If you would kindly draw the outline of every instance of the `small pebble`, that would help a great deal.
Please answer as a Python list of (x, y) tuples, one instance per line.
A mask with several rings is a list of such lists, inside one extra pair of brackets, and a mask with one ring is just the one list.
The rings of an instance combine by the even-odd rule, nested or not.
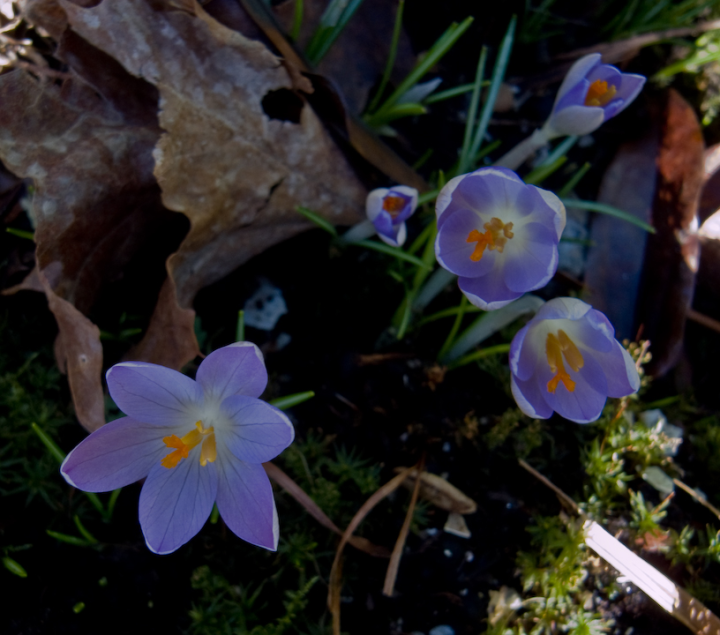
[(465, 553), (464, 558), (466, 562), (471, 562), (474, 560), (474, 556), (473, 552), (469, 551), (468, 551), (466, 552)]
[(461, 589), (459, 592), (459, 595), (463, 597), (467, 596), (468, 592), (468, 590), (466, 587), (465, 589)]
[(446, 453), (448, 453), (451, 451), (451, 447), (449, 442), (445, 442), (442, 447), (442, 451)]
[(437, 535), (438, 533), (438, 529), (433, 527), (431, 528), (426, 529), (426, 534), (429, 536), (433, 537)]
[(449, 558), (453, 555), (451, 550), (447, 549), (445, 549), (443, 553), (444, 553), (445, 556)]
[(429, 635), (455, 635), (455, 632), (453, 628), (447, 625), (439, 625), (429, 630)]

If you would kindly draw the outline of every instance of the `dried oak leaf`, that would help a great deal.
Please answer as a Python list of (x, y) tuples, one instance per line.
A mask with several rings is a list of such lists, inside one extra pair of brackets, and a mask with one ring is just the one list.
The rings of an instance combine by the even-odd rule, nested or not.
[[(154, 89), (125, 74), (115, 61), (76, 38), (64, 43), (68, 56), (81, 49), (75, 77), (59, 86), (34, 80), (31, 76), (17, 71), (0, 76), (0, 98), (4, 106), (0, 115), (0, 159), (15, 175), (32, 179), (35, 187), (31, 211), (36, 227), (36, 271), (23, 288), (43, 289), (60, 328), (56, 348), (60, 367), (67, 370), (79, 421), (90, 431), (104, 425), (101, 380), (102, 354), (98, 329), (84, 316), (93, 304), (97, 294), (106, 282), (119, 276), (127, 262), (173, 214), (162, 208), (159, 188), (153, 176), (152, 151), (161, 133), (154, 117), (156, 98), (151, 94)], [(79, 77), (84, 76), (95, 78), (92, 87)], [(84, 68), (79, 59), (85, 59), (92, 68)], [(150, 117), (141, 114), (150, 107)]]
[[(292, 89), (291, 77), (281, 63), (265, 46), (219, 24), (196, 3), (183, 1), (183, 11), (166, 2), (139, 0), (105, 1), (87, 10), (61, 0), (72, 29), (119, 61), (128, 71), (155, 85), (160, 93), (160, 125), (165, 131), (154, 153), (156, 174), (166, 207), (184, 213), (191, 220), (191, 230), (176, 254), (169, 259), (168, 268), (180, 308), (189, 309), (198, 290), (216, 281), (267, 248), (309, 227), (309, 223), (295, 211), (297, 205), (307, 206), (337, 225), (357, 222), (367, 194), (309, 106)], [(149, 337), (162, 337), (151, 321)], [(271, 118), (265, 111), (278, 104), (274, 114), (285, 119)]]

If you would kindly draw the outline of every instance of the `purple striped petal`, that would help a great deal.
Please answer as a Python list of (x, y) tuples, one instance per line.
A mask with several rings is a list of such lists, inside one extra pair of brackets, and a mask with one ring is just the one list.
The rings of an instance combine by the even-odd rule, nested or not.
[(591, 84), (598, 80), (607, 82), (608, 86), (613, 86), (618, 90), (623, 80), (623, 74), (618, 69), (613, 66), (605, 64), (600, 64), (594, 68), (587, 74), (586, 78), (589, 84)]
[(547, 404), (541, 391), (537, 384), (535, 376), (526, 381), (520, 380), (511, 374), (511, 389), (518, 406), (523, 413), (531, 417), (541, 419), (548, 419), (553, 413), (553, 409)]
[(506, 286), (512, 291), (522, 293), (545, 286), (557, 269), (558, 253), (554, 227), (535, 223), (528, 223), (517, 232), (516, 239), (510, 240), (505, 250), (502, 269)]
[(558, 112), (565, 108), (575, 105), (584, 106), (588, 90), (590, 86), (590, 82), (584, 79), (580, 81), (563, 95), (557, 102), (554, 108), (554, 112)]
[(483, 232), (483, 220), (477, 213), (466, 209), (460, 209), (451, 215), (439, 230), (435, 248), (437, 261), (444, 267), (457, 275), (467, 277), (477, 277), (485, 274), (494, 267), (495, 253), (486, 249), (481, 259), (475, 263), (470, 258), (475, 249), (477, 242), (468, 243), (467, 239), (473, 228)]
[(472, 304), (484, 310), (495, 310), (500, 308), (520, 297), (522, 293), (512, 291), (508, 288), (503, 279), (502, 273), (497, 266), (487, 274), (481, 277), (473, 278), (459, 277), (458, 283), (461, 290)]
[(646, 81), (645, 76), (634, 74), (623, 74), (621, 84), (616, 95), (616, 99), (623, 100), (627, 104), (631, 103), (638, 95), (642, 89)]
[(217, 497), (217, 503), (219, 511), (228, 528), (240, 538), (254, 545), (275, 551), (277, 547), (279, 532), (278, 520), (271, 485), (262, 465), (245, 463), (239, 461), (228, 452), (218, 449), (219, 475)]
[[(544, 396), (546, 402), (555, 412), (568, 419), (578, 423), (586, 423), (596, 420), (601, 414), (607, 398), (607, 381), (601, 365), (592, 357), (585, 355), (584, 360), (584, 366), (577, 372), (565, 367), (575, 384), (575, 388), (573, 392), (568, 391), (562, 383), (558, 384), (555, 393), (551, 393), (546, 390)], [(552, 376), (549, 366), (546, 365), (536, 376), (541, 391), (543, 386), (546, 387)]]
[(626, 396), (635, 392), (640, 388), (640, 379), (634, 362), (629, 354), (617, 341), (613, 340), (613, 346), (611, 350), (605, 353), (597, 353), (596, 358), (604, 370), (607, 381), (607, 391), (608, 396), (617, 398)]
[(578, 83), (582, 81), (593, 69), (601, 63), (601, 56), (598, 52), (580, 58), (572, 65), (565, 77), (558, 91), (557, 100), (561, 98)]
[(164, 425), (185, 425), (192, 426), (198, 418), (198, 406), (202, 404), (203, 398), (202, 388), (193, 380), (171, 369), (153, 364), (136, 362), (125, 362), (111, 366), (106, 375), (110, 395), (123, 413), (143, 422)]
[(142, 489), (139, 504), (139, 519), (148, 547), (154, 552), (160, 554), (171, 553), (187, 542), (199, 532), (210, 515), (218, 488), (218, 471), (214, 463), (202, 467), (199, 461), (200, 445), (191, 451), (188, 459), (183, 459), (175, 468), (166, 468), (159, 464), (153, 467)]
[(221, 406), (222, 411), (231, 419), (232, 425), (222, 432), (222, 437), (218, 434), (218, 441), (224, 444), (238, 460), (248, 463), (262, 463), (274, 458), (290, 445), (294, 438), (294, 428), (289, 419), (278, 409), (260, 400), (243, 396), (234, 396), (225, 400)]
[(159, 462), (169, 451), (162, 441), (162, 437), (173, 434), (173, 428), (140, 422), (127, 416), (111, 422), (94, 432), (80, 443), (63, 461), (60, 471), (68, 483), (81, 490), (91, 492), (106, 492), (129, 485), (147, 476), (153, 466)]
[(605, 113), (602, 107), (577, 105), (573, 106), (569, 106), (552, 115), (550, 121), (550, 125), (555, 132), (559, 135), (576, 135), (578, 136), (588, 134), (597, 129), (605, 121)]
[(242, 395), (258, 398), (266, 388), (268, 377), (262, 354), (257, 346), (249, 342), (238, 342), (216, 350), (205, 358), (198, 369), (196, 376), (197, 381), (202, 387), (206, 399), (219, 402), (233, 395)]

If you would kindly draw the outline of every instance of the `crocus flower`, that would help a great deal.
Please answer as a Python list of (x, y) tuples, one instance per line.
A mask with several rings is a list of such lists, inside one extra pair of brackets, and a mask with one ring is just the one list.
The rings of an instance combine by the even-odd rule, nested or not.
[(404, 244), (407, 234), (405, 222), (415, 211), (418, 201), (418, 190), (408, 186), (398, 185), (391, 188), (378, 188), (369, 193), (366, 202), (366, 214), (368, 219), (373, 225), (378, 235), (382, 241), (392, 246), (400, 246)]
[(601, 55), (596, 53), (584, 56), (575, 62), (568, 72), (558, 92), (551, 116), (543, 129), (548, 139), (564, 135), (582, 135), (591, 133), (607, 120), (615, 116), (624, 109), (637, 97), (647, 79), (640, 75), (622, 73), (613, 66), (601, 63)]
[(484, 168), (450, 180), (438, 195), (436, 207), (438, 231), (435, 247), (436, 257), (441, 266), (459, 276), (459, 287), (472, 304), (487, 310), (498, 309), (529, 291), (543, 287), (555, 273), (558, 261), (558, 243), (565, 224), (565, 209), (559, 199), (552, 193), (524, 183), (514, 172), (503, 168)]
[(170, 553), (191, 539), (201, 529), (211, 512), (214, 502), (228, 527), (239, 537), (255, 545), (275, 551), (278, 540), (278, 521), (270, 482), (261, 464), (275, 457), (293, 441), (294, 431), (289, 419), (276, 408), (258, 399), (267, 384), (267, 374), (261, 352), (253, 344), (242, 342), (218, 349), (206, 357), (199, 367), (194, 380), (171, 369), (149, 363), (127, 362), (115, 365), (106, 373), (109, 391), (116, 404), (127, 416), (107, 424), (82, 441), (65, 459), (60, 470), (68, 483), (84, 491), (103, 492), (125, 486), (146, 477), (139, 499), (139, 519), (148, 547), (158, 554)]
[(555, 298), (544, 305), (530, 322), (517, 333), (511, 344), (510, 361), (512, 392), (519, 407), (528, 416), (544, 419), (549, 418), (554, 411), (567, 419), (580, 423), (594, 422), (600, 415), (608, 397), (621, 397), (636, 392), (640, 384), (639, 376), (632, 358), (614, 337), (614, 329), (604, 314), (576, 298)]

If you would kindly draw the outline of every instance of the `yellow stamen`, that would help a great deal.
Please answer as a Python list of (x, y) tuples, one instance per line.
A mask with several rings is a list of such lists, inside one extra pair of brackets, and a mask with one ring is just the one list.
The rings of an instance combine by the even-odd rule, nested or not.
[(586, 95), (584, 105), (589, 106), (604, 106), (614, 97), (617, 92), (616, 86), (608, 86), (608, 82), (601, 80), (595, 80), (590, 86)]
[(163, 441), (168, 448), (174, 448), (174, 451), (164, 457), (161, 461), (161, 465), (169, 469), (176, 467), (181, 459), (187, 459), (191, 450), (202, 442), (200, 462), (204, 467), (208, 462), (214, 462), (217, 454), (216, 447), (216, 442), (213, 427), (204, 428), (200, 420), (196, 424), (196, 429), (192, 430), (181, 438), (179, 438), (175, 435), (164, 437)]
[(546, 357), (553, 376), (547, 385), (548, 392), (554, 394), (559, 383), (562, 382), (566, 389), (570, 392), (574, 392), (576, 384), (565, 369), (563, 362), (563, 357), (573, 371), (578, 372), (584, 365), (584, 360), (579, 350), (575, 344), (563, 330), (559, 330), (557, 336), (551, 333), (547, 334), (546, 345)]
[(396, 196), (389, 195), (384, 198), (382, 208), (390, 214), (391, 218), (396, 218), (399, 213), (405, 208), (406, 202), (403, 198)]
[(513, 223), (503, 223), (498, 217), (493, 217), (490, 222), (484, 224), (485, 233), (481, 233), (478, 229), (473, 229), (468, 235), (466, 243), (478, 242), (470, 258), (474, 262), (481, 260), (486, 247), (492, 251), (497, 249), (498, 253), (502, 253), (508, 240), (514, 237), (514, 233), (511, 231), (513, 227)]

